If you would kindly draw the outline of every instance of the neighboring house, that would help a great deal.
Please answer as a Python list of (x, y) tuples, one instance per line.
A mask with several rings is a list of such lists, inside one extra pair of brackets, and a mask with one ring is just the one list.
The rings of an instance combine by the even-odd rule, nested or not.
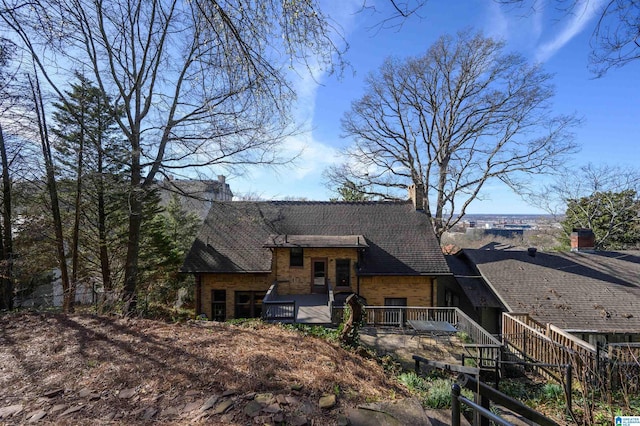
[(278, 295), (327, 295), (330, 289), (337, 293), (355, 293), (363, 297), (368, 305), (421, 306), (435, 306), (437, 278), (450, 274), (428, 216), (412, 202), (299, 202), (270, 201), (264, 202), (218, 202), (214, 203), (184, 263), (182, 271), (196, 276), (196, 312), (215, 320), (261, 316), (262, 302), (268, 289), (276, 282)]
[[(488, 289), (498, 299), (502, 311), (525, 314), (544, 327), (550, 324), (592, 344), (602, 343), (640, 342), (640, 251), (611, 252), (593, 251), (593, 242), (584, 229), (572, 235), (572, 252), (541, 252), (534, 249), (523, 250), (493, 244), (481, 249), (463, 249), (450, 265), (467, 297), (478, 307)], [(493, 326), (482, 324), (489, 329), (499, 328), (498, 323)], [(500, 316), (488, 315), (498, 321)], [(486, 308), (493, 308), (491, 301)]]
[(188, 180), (166, 179), (158, 183), (160, 191), (162, 205), (166, 206), (174, 195), (178, 196), (184, 209), (190, 212), (195, 212), (203, 221), (214, 201), (232, 201), (233, 195), (224, 175), (218, 175), (217, 180)]

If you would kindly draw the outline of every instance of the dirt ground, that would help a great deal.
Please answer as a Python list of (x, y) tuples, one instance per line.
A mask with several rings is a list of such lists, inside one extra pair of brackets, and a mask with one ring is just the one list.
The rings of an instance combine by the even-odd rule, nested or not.
[(172, 324), (149, 320), (99, 316), (32, 313), (13, 313), (0, 315), (0, 424), (19, 424), (35, 422), (42, 424), (233, 424), (275, 424), (281, 421), (290, 424), (328, 425), (342, 423), (344, 410), (362, 403), (389, 400), (407, 396), (406, 390), (396, 382), (388, 378), (379, 364), (320, 339), (307, 338), (278, 326), (260, 325), (250, 328), (212, 322), (195, 322)]

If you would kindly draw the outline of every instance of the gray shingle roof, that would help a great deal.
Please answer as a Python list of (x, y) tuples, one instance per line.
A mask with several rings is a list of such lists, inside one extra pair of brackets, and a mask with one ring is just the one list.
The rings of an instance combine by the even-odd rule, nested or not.
[(476, 266), (486, 281), (510, 311), (528, 313), (540, 323), (551, 323), (564, 329), (574, 331), (594, 331), (602, 333), (640, 333), (640, 251), (580, 253), (576, 252), (548, 253), (539, 252), (533, 257), (522, 250), (473, 250), (465, 249), (464, 253)]
[(346, 236), (363, 235), (368, 245), (360, 262), (360, 275), (391, 275), (450, 274), (428, 217), (422, 212), (415, 210), (409, 202), (298, 202), (271, 201), (267, 202), (215, 202), (212, 207), (183, 265), (183, 272), (268, 272), (271, 267), (271, 250), (263, 246), (271, 235), (307, 235)]

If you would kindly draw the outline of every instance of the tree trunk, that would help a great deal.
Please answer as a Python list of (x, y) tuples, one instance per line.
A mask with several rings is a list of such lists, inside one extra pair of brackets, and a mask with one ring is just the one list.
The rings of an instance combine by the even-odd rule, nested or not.
[[(69, 298), (75, 302), (75, 299), (78, 279), (79, 259), (79, 241), (80, 233), (81, 203), (83, 186), (82, 172), (83, 174), (83, 160), (84, 138), (84, 124), (81, 124), (78, 152), (76, 174), (77, 172), (76, 188), (74, 224), (73, 228), (71, 253), (72, 257), (72, 268), (69, 292)], [(84, 110), (81, 113), (82, 120), (84, 120)], [(70, 310), (74, 310), (72, 306)]]
[(101, 142), (98, 148), (98, 192), (97, 190), (98, 219), (99, 253), (103, 286), (106, 297), (113, 290), (112, 286), (109, 261), (107, 242), (105, 200), (105, 195), (103, 167), (103, 151)]
[[(131, 174), (131, 186), (129, 198), (129, 225), (127, 249), (127, 254), (125, 264), (125, 272), (123, 298), (123, 314), (130, 315), (136, 311), (137, 305), (137, 287), (138, 265), (140, 245), (140, 237), (141, 231), (144, 190), (141, 183), (140, 151), (137, 143), (132, 143)], [(132, 140), (138, 141), (139, 137)]]
[(11, 193), (11, 185), (9, 171), (9, 165), (6, 151), (6, 147), (1, 122), (0, 125), (0, 155), (2, 170), (2, 192), (3, 196), (2, 209), (2, 265), (4, 270), (2, 274), (1, 285), (0, 309), (13, 310), (13, 273), (12, 264), (13, 260), (12, 245), (12, 235), (11, 218), (12, 214)]
[(29, 82), (31, 87), (42, 150), (46, 171), (47, 186), (51, 202), (52, 217), (54, 225), (56, 250), (57, 254), (61, 277), (61, 281), (63, 292), (63, 312), (68, 313), (73, 311), (74, 299), (70, 298), (69, 289), (69, 278), (64, 245), (64, 240), (57, 188), (55, 177), (51, 147), (49, 141), (43, 102), (37, 77), (35, 79), (35, 83), (29, 76)]

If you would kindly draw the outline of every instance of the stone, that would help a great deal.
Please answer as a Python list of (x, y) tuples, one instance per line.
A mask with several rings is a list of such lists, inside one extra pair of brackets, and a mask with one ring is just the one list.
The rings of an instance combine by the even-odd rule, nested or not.
[(175, 406), (171, 406), (166, 408), (162, 411), (161, 416), (165, 417), (174, 416), (178, 415), (180, 410), (176, 407)]
[(274, 422), (273, 421), (271, 417), (272, 416), (261, 415), (263, 416), (258, 416), (254, 417), (254, 423), (259, 425), (268, 426), (272, 426)]
[(304, 401), (300, 406), (298, 410), (302, 413), (308, 415), (312, 414), (314, 411), (314, 407), (310, 402)]
[(278, 424), (280, 424), (284, 422), (284, 414), (281, 412), (273, 415), (273, 421)]
[(202, 406), (203, 402), (203, 400), (200, 400), (192, 402), (186, 404), (183, 409), (183, 413), (188, 413), (194, 411)]
[(64, 389), (62, 388), (55, 388), (57, 389), (50, 390), (44, 393), (44, 396), (48, 398), (53, 398), (64, 393)]
[(337, 416), (337, 426), (349, 426), (350, 424), (349, 420), (345, 415), (341, 414)]
[(261, 393), (255, 395), (254, 400), (259, 403), (263, 405), (267, 405), (273, 403), (274, 399), (274, 397), (272, 393)]
[(152, 419), (158, 411), (158, 410), (153, 407), (150, 407), (146, 409), (142, 417), (142, 418), (144, 421), (148, 421)]
[(298, 391), (302, 390), (303, 386), (304, 385), (300, 384), (296, 383), (297, 384), (293, 384), (290, 386), (291, 390)]
[(263, 406), (262, 404), (255, 400), (251, 401), (249, 401), (245, 406), (243, 410), (244, 414), (250, 417), (255, 417), (259, 415), (262, 410)]
[(319, 403), (320, 408), (325, 409), (331, 408), (335, 406), (336, 404), (336, 396), (333, 394), (328, 394), (330, 395), (325, 395), (320, 398)]
[(294, 396), (286, 396), (286, 402), (290, 405), (298, 405), (300, 402), (298, 398)]
[(66, 407), (66, 405), (62, 404), (58, 404), (54, 406), (53, 406), (51, 410), (50, 409), (50, 414), (53, 414), (57, 412), (65, 409)]
[(236, 391), (232, 390), (228, 390), (226, 391), (221, 395), (224, 397), (231, 396), (236, 394)]
[(122, 399), (128, 399), (132, 397), (136, 394), (136, 389), (134, 388), (130, 388), (128, 389), (119, 390), (121, 391), (118, 393), (118, 397)]
[(272, 414), (278, 413), (282, 411), (281, 407), (276, 403), (272, 404), (271, 404), (264, 408), (263, 409), (264, 412)]
[(283, 405), (288, 405), (289, 403), (287, 399), (287, 396), (283, 394), (279, 394), (277, 395), (276, 396), (276, 402)]
[(308, 420), (306, 417), (300, 416), (294, 416), (289, 420), (288, 425), (293, 426), (304, 426), (308, 424)]
[(202, 412), (206, 411), (212, 408), (218, 400), (220, 398), (216, 395), (213, 395), (205, 401), (201, 407), (200, 407), (199, 411)]
[(198, 395), (200, 392), (196, 390), (190, 390), (186, 392), (185, 395), (187, 397)]
[(42, 419), (48, 414), (45, 410), (37, 410), (37, 411), (29, 413), (27, 416), (27, 420), (29, 423), (33, 423), (37, 422)]
[(85, 398), (89, 396), (92, 392), (91, 390), (87, 388), (84, 388), (78, 392), (78, 396), (81, 398)]
[(69, 408), (60, 415), (60, 417), (66, 416), (67, 415), (72, 414), (79, 411), (83, 409), (85, 407), (82, 405), (76, 405), (78, 406), (71, 407)]
[(217, 414), (222, 414), (228, 410), (232, 405), (233, 407), (234, 401), (231, 399), (227, 399), (223, 401), (219, 403), (218, 403), (214, 409), (214, 413)]
[(17, 404), (9, 406), (0, 408), (0, 419), (5, 418), (7, 418), (15, 415), (19, 413), (23, 410), (24, 406), (20, 404)]
[(430, 425), (431, 423), (420, 403), (416, 398), (409, 398), (390, 402), (385, 401), (381, 402), (361, 405), (354, 409), (348, 409), (346, 414), (352, 426), (398, 426), (410, 424)]

